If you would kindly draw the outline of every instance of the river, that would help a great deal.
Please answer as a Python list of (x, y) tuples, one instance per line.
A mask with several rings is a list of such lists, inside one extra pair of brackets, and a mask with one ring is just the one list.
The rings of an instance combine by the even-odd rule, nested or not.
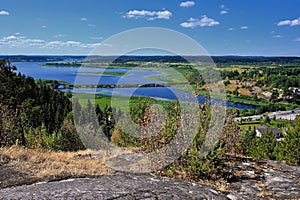
[[(138, 84), (163, 83), (160, 81), (147, 79), (148, 76), (164, 76), (164, 73), (158, 71), (148, 70), (135, 70), (108, 68), (104, 69), (98, 68), (92, 68), (56, 66), (40, 66), (45, 63), (39, 62), (17, 62), (12, 64), (16, 66), (19, 72), (35, 79), (57, 80), (71, 83), (82, 84)], [(90, 88), (74, 89), (76, 92), (93, 93), (111, 96), (111, 95), (124, 96), (136, 96), (149, 97), (161, 99), (174, 100), (181, 96), (185, 98), (190, 95), (192, 99), (192, 94), (185, 93), (172, 87), (147, 87), (145, 88), (110, 88), (88, 89)], [(234, 107), (242, 109), (249, 109), (254, 108), (250, 105), (230, 102), (222, 102), (217, 100), (213, 100), (214, 103), (222, 103), (229, 107)], [(124, 73), (124, 76), (96, 74), (78, 74), (78, 71), (91, 73), (112, 72)], [(196, 97), (201, 104), (209, 99), (208, 98), (201, 96)]]

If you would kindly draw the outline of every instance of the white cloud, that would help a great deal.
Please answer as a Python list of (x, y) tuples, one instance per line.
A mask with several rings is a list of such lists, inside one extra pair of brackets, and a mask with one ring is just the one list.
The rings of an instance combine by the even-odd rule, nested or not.
[(166, 11), (160, 11), (156, 12), (157, 18), (160, 19), (169, 19), (172, 15), (173, 14), (169, 11), (165, 10)]
[(77, 46), (81, 44), (80, 42), (76, 41), (67, 41), (66, 44), (73, 46)]
[(184, 1), (186, 2), (181, 2), (180, 5), (180, 7), (185, 7), (186, 8), (191, 7), (195, 5), (195, 2), (193, 1)]
[(219, 6), (221, 7), (220, 15), (221, 13), (221, 15), (228, 14), (229, 9), (224, 5)]
[(229, 12), (225, 10), (223, 10), (219, 13), (222, 15), (227, 14)]
[(96, 27), (96, 25), (94, 24), (88, 24), (89, 27)]
[(47, 28), (47, 26), (43, 25), (42, 28)]
[(154, 16), (154, 12), (143, 10), (131, 10), (133, 11), (128, 11), (125, 16), (122, 17), (129, 18), (139, 18), (147, 16)]
[(215, 26), (220, 24), (219, 22), (211, 18), (209, 18), (205, 15), (200, 19), (195, 18), (191, 18), (187, 21), (189, 22), (184, 22), (180, 24), (182, 27), (187, 28), (194, 28), (198, 26), (203, 27), (208, 26), (210, 27)]
[(100, 43), (91, 43), (93, 44), (88, 43), (84, 43), (77, 41), (44, 41), (46, 40), (28, 38), (23, 36), (19, 36), (11, 35), (12, 36), (8, 36), (1, 38), (0, 39), (0, 47), (19, 47), (23, 48), (35, 46), (40, 48), (49, 49), (58, 49), (62, 47), (72, 47), (88, 49), (94, 48), (100, 45)]
[(138, 10), (130, 10), (132, 11), (128, 11), (123, 17), (132, 19), (131, 18), (135, 19), (142, 18), (147, 18), (148, 20), (163, 19), (171, 19), (169, 18), (173, 15), (172, 14), (171, 12), (167, 10), (160, 11), (156, 11)]
[(10, 36), (4, 37), (2, 38), (5, 40), (12, 40), (17, 39), (17, 37), (13, 35)]
[(27, 39), (23, 42), (26, 44), (30, 46), (37, 46), (42, 47), (44, 45), (45, 41), (44, 40), (36, 39)]
[(297, 38), (292, 41), (299, 42), (300, 42), (300, 38)]
[(85, 21), (89, 20), (85, 17), (80, 18), (81, 21)]
[(52, 36), (55, 38), (59, 38), (66, 37), (66, 34), (60, 34)]
[(230, 31), (234, 31), (236, 29), (232, 28), (227, 29)]
[(0, 11), (0, 15), (9, 15), (11, 14), (7, 11)]
[(273, 38), (283, 38), (283, 36), (281, 35), (274, 35)]
[(291, 20), (284, 20), (277, 23), (277, 26), (287, 26), (285, 25), (293, 26), (300, 25), (300, 16), (299, 18)]
[(248, 29), (250, 27), (246, 26), (241, 26), (240, 28), (244, 30)]

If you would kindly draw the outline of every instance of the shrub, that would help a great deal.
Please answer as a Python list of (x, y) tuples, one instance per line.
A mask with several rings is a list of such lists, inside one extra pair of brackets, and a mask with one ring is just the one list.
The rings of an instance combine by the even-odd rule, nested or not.
[(298, 117), (295, 121), (294, 123), (294, 127), (288, 131), (286, 136), (285, 137), (283, 142), (279, 144), (276, 148), (276, 159), (279, 160), (285, 160), (287, 164), (292, 165), (300, 165), (300, 117)]

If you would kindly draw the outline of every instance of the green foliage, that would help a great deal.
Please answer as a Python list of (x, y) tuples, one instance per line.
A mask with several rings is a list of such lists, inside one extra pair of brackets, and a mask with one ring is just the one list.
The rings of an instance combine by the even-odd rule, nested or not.
[(276, 159), (278, 160), (282, 160), (286, 161), (287, 164), (292, 165), (300, 165), (300, 117), (299, 117), (295, 120), (294, 124), (294, 127), (288, 131), (285, 137), (283, 142), (279, 144), (276, 148)]
[(186, 65), (182, 66), (182, 64), (173, 64), (169, 66), (174, 69), (181, 74), (187, 79), (190, 84), (198, 84), (200, 86), (204, 85), (205, 80), (201, 77), (209, 77), (202, 74), (207, 73), (207, 69), (205, 72), (202, 72), (201, 75), (197, 69), (196, 69), (191, 65)]
[[(18, 140), (20, 144), (26, 145), (26, 142), (24, 134), (34, 130), (42, 130), (46, 129), (46, 133), (50, 135), (59, 132), (59, 131), (64, 120), (67, 115), (71, 110), (71, 103), (68, 98), (64, 93), (56, 91), (44, 84), (37, 85), (33, 78), (18, 74), (15, 73), (16, 67), (10, 65), (10, 62), (6, 60), (2, 60), (0, 63), (0, 103), (1, 107), (0, 118), (0, 130), (1, 146), (6, 145), (12, 145)], [(45, 135), (44, 133), (38, 135)]]
[(31, 128), (27, 131), (29, 132), (25, 132), (25, 136), (27, 147), (38, 149), (46, 149), (50, 150), (53, 149), (56, 137), (56, 135), (55, 134), (49, 135), (44, 124), (42, 124), (42, 126), (35, 128)]
[(144, 125), (148, 122), (144, 121), (148, 119), (145, 119), (145, 113), (148, 112), (148, 111), (153, 103), (152, 99), (151, 98), (147, 98), (141, 97), (136, 100), (138, 101), (130, 101), (130, 106), (129, 104), (130, 111), (130, 115), (132, 120), (136, 123), (142, 125), (142, 124)]
[(235, 88), (234, 92), (233, 90), (233, 95), (238, 96), (239, 95), (238, 88), (239, 87)]
[(221, 75), (221, 76), (224, 80), (226, 78), (233, 79), (240, 79), (240, 73), (236, 70), (232, 71), (220, 71)]
[(85, 140), (86, 144), (89, 143), (89, 148), (98, 149), (99, 145), (103, 145), (104, 140), (110, 140), (114, 130), (115, 126), (115, 121), (114, 116), (118, 116), (120, 114), (120, 110), (118, 113), (114, 108), (107, 106), (101, 109), (98, 105), (93, 105), (89, 99), (86, 106), (81, 106), (78, 101), (78, 99), (73, 99), (73, 105), (74, 121), (76, 125), (77, 129), (80, 133), (81, 139)]
[(140, 146), (140, 144), (138, 144), (138, 138), (132, 135), (125, 133), (122, 129), (117, 126), (115, 128), (111, 137), (111, 142), (116, 145), (122, 147), (129, 147)]
[(44, 149), (56, 151), (76, 151), (85, 149), (84, 145), (82, 144), (81, 140), (78, 135), (74, 124), (72, 118), (68, 118), (66, 119), (65, 119), (61, 129), (58, 133), (48, 134), (47, 131), (46, 127), (43, 125), (40, 127), (33, 129), (31, 128), (25, 135), (26, 142), (28, 147), (38, 149)]
[(230, 84), (230, 80), (226, 80), (223, 82), (225, 86), (226, 86)]
[[(33, 79), (20, 74), (15, 74), (16, 67), (12, 67), (8, 61), (5, 60), (0, 62), (0, 102), (3, 104), (8, 106), (15, 114), (15, 119), (20, 126), (21, 129), (28, 130), (29, 127), (36, 128), (44, 124), (47, 130), (50, 134), (58, 131), (66, 115), (71, 109), (71, 104), (67, 97), (61, 92), (57, 92), (45, 85), (37, 85)], [(22, 132), (24, 130), (17, 130)], [(25, 140), (21, 142), (24, 144)]]
[(73, 122), (72, 118), (68, 118), (70, 119), (65, 119), (63, 124), (58, 134), (55, 134), (56, 136), (51, 147), (53, 150), (70, 151), (76, 151), (85, 149), (85, 148), (77, 132), (76, 128)]
[(250, 143), (247, 153), (249, 156), (254, 157), (260, 159), (275, 159), (274, 150), (277, 143), (276, 139), (272, 131), (265, 131), (262, 135), (261, 137), (257, 137), (253, 139)]
[[(123, 118), (121, 113), (122, 120), (114, 130), (111, 138), (113, 143), (120, 146), (124, 147), (133, 146), (141, 147), (144, 151), (149, 152), (160, 148), (164, 146), (171, 141), (178, 128), (180, 112), (180, 106), (178, 101), (172, 102), (163, 102), (162, 108), (155, 108), (153, 104), (155, 100), (148, 98), (139, 98), (139, 101), (136, 100), (130, 103), (130, 110), (131, 120), (124, 116)], [(128, 126), (132, 121), (135, 123), (137, 128)], [(154, 120), (155, 122), (151, 121)]]
[[(244, 155), (254, 157), (260, 159), (271, 159), (280, 161), (284, 161), (290, 165), (300, 165), (300, 118), (299, 116), (293, 121), (282, 120), (276, 119), (272, 119), (272, 120), (268, 118), (269, 126), (273, 128), (285, 129), (287, 131), (283, 138), (277, 140), (272, 132), (264, 132), (261, 138), (255, 136), (255, 131), (250, 129), (246, 131), (244, 128), (244, 132), (241, 136), (240, 141)], [(243, 125), (247, 125), (251, 128), (249, 125), (257, 124), (259, 122), (248, 121), (250, 122), (244, 122)], [(267, 123), (266, 122), (266, 118), (263, 119), (263, 124)]]
[(0, 146), (10, 146), (16, 143), (25, 143), (24, 135), (22, 133), (21, 125), (20, 123), (19, 116), (17, 116), (15, 110), (13, 109), (9, 106), (5, 105), (0, 102)]
[[(173, 174), (185, 174), (186, 178), (193, 180), (206, 179), (212, 179), (217, 178), (216, 175), (218, 170), (222, 169), (223, 165), (220, 158), (222, 158), (227, 153), (236, 153), (239, 148), (237, 142), (239, 138), (239, 132), (236, 127), (233, 121), (235, 114), (231, 113), (226, 121), (224, 130), (221, 135), (207, 135), (210, 125), (210, 121), (213, 112), (216, 112), (213, 107), (209, 104), (205, 104), (204, 106), (201, 106), (200, 113), (200, 123), (199, 130), (190, 147), (188, 151), (182, 156), (180, 160), (176, 161), (170, 168), (168, 173)], [(203, 145), (204, 139), (208, 140), (217, 141), (211, 146), (207, 147)], [(206, 148), (210, 149), (209, 151), (205, 151)]]
[(239, 139), (239, 143), (241, 147), (241, 153), (246, 154), (247, 151), (251, 143), (255, 138), (255, 131), (250, 129), (250, 126), (249, 129), (243, 133), (241, 135)]
[(277, 90), (273, 90), (270, 100), (274, 102), (276, 102), (278, 100), (279, 96), (279, 92)]
[(269, 124), (270, 124), (271, 120), (269, 116), (267, 115), (266, 114), (262, 120), (262, 124), (266, 124), (264, 125)]

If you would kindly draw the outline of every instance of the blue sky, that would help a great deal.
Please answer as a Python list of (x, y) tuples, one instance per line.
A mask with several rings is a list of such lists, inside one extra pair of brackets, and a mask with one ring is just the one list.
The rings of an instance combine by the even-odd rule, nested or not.
[(190, 1), (168, 0), (68, 0), (0, 0), (0, 55), (17, 54), (50, 54), (54, 55), (65, 54), (86, 55), (94, 48), (112, 35), (134, 28), (149, 27), (158, 27), (172, 29), (187, 35), (195, 40), (205, 48), (210, 55), (222, 55), (281, 56), (300, 56), (300, 0), (198, 0)]

